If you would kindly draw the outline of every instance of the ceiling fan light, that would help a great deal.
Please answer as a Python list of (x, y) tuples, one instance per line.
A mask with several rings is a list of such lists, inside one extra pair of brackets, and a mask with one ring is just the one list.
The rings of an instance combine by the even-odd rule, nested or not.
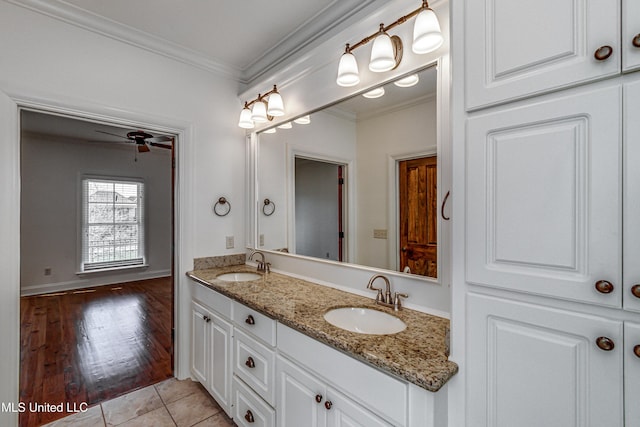
[(283, 101), (282, 96), (277, 92), (275, 92), (270, 95), (268, 99), (267, 114), (276, 117), (282, 116), (285, 114)]
[(411, 87), (415, 85), (419, 82), (419, 78), (417, 74), (413, 74), (393, 82), (396, 86), (405, 88), (407, 87)]
[(251, 129), (255, 127), (254, 123), (251, 118), (252, 114), (250, 109), (249, 108), (245, 106), (242, 110), (241, 112), (239, 121), (238, 126), (241, 128), (247, 129)]
[(362, 95), (366, 98), (372, 99), (381, 97), (385, 94), (385, 90), (384, 87), (379, 87), (365, 93)]
[(310, 119), (310, 115), (305, 115), (294, 120), (294, 123), (301, 124), (310, 124), (311, 120)]
[(339, 86), (346, 87), (351, 87), (356, 85), (360, 82), (359, 73), (357, 62), (355, 57), (351, 52), (346, 52), (341, 56), (339, 64), (337, 79), (336, 81)]
[(375, 38), (373, 43), (369, 65), (369, 70), (373, 72), (383, 72), (391, 70), (396, 66), (395, 54), (393, 44), (389, 35), (385, 33), (381, 33)]
[(266, 105), (263, 101), (259, 100), (260, 101), (255, 102), (251, 111), (251, 119), (255, 123), (264, 123), (268, 121), (266, 109)]
[(424, 54), (434, 51), (442, 45), (444, 41), (437, 16), (431, 8), (425, 8), (416, 17), (414, 25), (412, 51), (417, 54)]

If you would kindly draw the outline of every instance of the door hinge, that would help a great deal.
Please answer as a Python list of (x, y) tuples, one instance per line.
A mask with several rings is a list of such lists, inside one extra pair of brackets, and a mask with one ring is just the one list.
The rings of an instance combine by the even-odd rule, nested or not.
[(344, 178), (339, 178), (338, 180), (338, 184), (340, 185), (344, 185)]
[(339, 238), (344, 238), (345, 236), (344, 237), (344, 232), (340, 231), (342, 232), (337, 233), (339, 234)]

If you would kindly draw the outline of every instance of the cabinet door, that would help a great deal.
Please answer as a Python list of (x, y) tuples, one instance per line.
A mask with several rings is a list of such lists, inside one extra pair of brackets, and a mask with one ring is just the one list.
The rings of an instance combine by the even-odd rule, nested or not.
[(392, 425), (386, 422), (372, 413), (368, 410), (350, 399), (346, 396), (330, 388), (327, 393), (327, 398), (325, 405), (327, 416), (327, 427), (391, 427)]
[(232, 325), (220, 317), (214, 314), (212, 317), (213, 321), (209, 323), (211, 342), (211, 371), (210, 389), (213, 396), (228, 415), (231, 415), (231, 387), (232, 365)]
[(625, 402), (625, 427), (640, 427), (640, 405), (638, 405), (638, 398), (640, 395), (640, 324), (626, 322), (624, 329), (625, 340), (624, 355), (624, 380)]
[(192, 301), (191, 348), (191, 371), (195, 378), (204, 386), (209, 388), (210, 350), (210, 329), (207, 320), (211, 318), (211, 314), (202, 306)]
[(323, 427), (326, 423), (326, 410), (324, 406), (326, 402), (326, 387), (321, 381), (279, 355), (277, 361), (277, 389), (278, 413), (277, 420), (279, 427), (297, 427), (301, 426), (314, 427)]
[[(467, 376), (467, 427), (564, 427), (568, 426), (601, 427), (623, 426), (623, 358), (622, 323), (597, 317), (471, 293), (468, 297), (466, 368)], [(606, 344), (599, 337), (611, 339), (615, 347), (609, 351), (602, 350), (597, 343)]]
[(624, 275), (623, 279), (624, 283), (623, 302), (626, 309), (640, 312), (640, 165), (640, 122), (637, 117), (640, 110), (640, 80), (633, 83), (626, 84), (624, 88), (624, 156), (624, 211), (623, 224), (624, 236), (623, 240), (624, 246)]
[[(599, 88), (581, 88), (564, 97), (548, 96), (539, 102), (477, 116), (467, 121), (467, 280), (472, 283), (616, 307), (621, 307), (621, 172), (620, 159), (621, 87), (612, 85)], [(597, 292), (595, 283), (604, 280), (613, 284), (613, 291), (608, 293)]]
[[(470, 65), (466, 68), (467, 108), (472, 109), (544, 92), (580, 82), (620, 73), (620, 0), (540, 0), (529, 2), (506, 0), (465, 0), (465, 62)], [(597, 60), (593, 54), (602, 46), (610, 46), (612, 54), (607, 60)], [(626, 0), (631, 4), (638, 0)]]
[(622, 31), (623, 67), (623, 71), (631, 71), (640, 68), (640, 2), (637, 0), (622, 0), (622, 5), (623, 9), (622, 16)]

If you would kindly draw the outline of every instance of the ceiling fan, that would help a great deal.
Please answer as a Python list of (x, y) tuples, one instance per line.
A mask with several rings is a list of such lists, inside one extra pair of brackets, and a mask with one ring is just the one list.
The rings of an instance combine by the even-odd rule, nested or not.
[(149, 146), (167, 149), (172, 149), (172, 145), (168, 144), (163, 144), (162, 142), (174, 141), (174, 138), (169, 136), (160, 136), (156, 137), (144, 131), (140, 130), (128, 132), (125, 137), (104, 131), (96, 130), (96, 132), (118, 137), (134, 143), (137, 144), (138, 152), (149, 152), (150, 150)]

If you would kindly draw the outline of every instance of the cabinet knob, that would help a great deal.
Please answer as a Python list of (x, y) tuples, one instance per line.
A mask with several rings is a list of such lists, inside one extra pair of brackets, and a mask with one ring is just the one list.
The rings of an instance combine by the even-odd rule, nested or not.
[(635, 345), (633, 349), (633, 351), (636, 357), (640, 358), (640, 345)]
[(247, 422), (250, 423), (254, 423), (254, 417), (251, 411), (249, 410), (248, 409), (244, 417)]
[(615, 346), (614, 341), (607, 337), (598, 337), (596, 340), (596, 345), (601, 349), (604, 351), (611, 351), (613, 350)]
[(324, 405), (327, 410), (330, 410), (332, 407), (332, 402), (328, 400), (327, 400)]
[(207, 316), (203, 316), (203, 320), (207, 323), (208, 323), (212, 320)]
[(247, 367), (252, 369), (255, 368), (255, 364), (254, 359), (250, 356), (249, 356), (246, 361), (245, 364)]
[(640, 34), (639, 32), (632, 40), (632, 45), (637, 48), (640, 48)]
[(255, 323), (255, 321), (252, 315), (248, 315), (246, 319), (245, 318), (245, 323), (249, 324), (250, 325), (254, 325)]
[(640, 284), (637, 284), (633, 286), (632, 285), (631, 292), (636, 298), (640, 298)]
[(608, 294), (614, 291), (614, 285), (610, 282), (605, 280), (600, 280), (595, 283), (595, 289), (599, 292), (603, 294)]
[[(318, 394), (315, 396), (315, 400), (317, 403), (321, 403), (322, 399), (323, 399), (322, 395)], [(638, 347), (640, 347), (639, 345)]]
[(611, 46), (605, 45), (597, 49), (594, 54), (595, 59), (599, 61), (603, 61), (607, 59), (611, 56), (613, 52), (613, 48)]

